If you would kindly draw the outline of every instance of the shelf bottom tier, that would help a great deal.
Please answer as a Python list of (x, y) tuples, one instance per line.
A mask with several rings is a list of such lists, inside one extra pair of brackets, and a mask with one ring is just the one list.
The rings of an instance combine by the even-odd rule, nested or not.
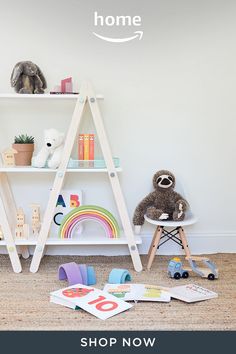
[[(77, 245), (123, 245), (128, 244), (127, 239), (123, 233), (120, 238), (110, 238), (102, 236), (90, 235), (84, 235), (84, 234), (72, 239), (67, 239), (51, 238), (51, 237), (47, 239), (46, 244), (47, 246), (60, 245), (64, 246)], [(26, 240), (20, 239), (15, 240), (16, 247), (17, 246), (27, 245), (30, 246), (35, 246), (37, 243), (37, 239), (32, 239), (30, 238)], [(142, 238), (139, 236), (135, 236), (135, 241), (137, 245), (142, 243)], [(5, 240), (1, 240), (0, 242), (0, 246), (6, 246), (6, 242)]]

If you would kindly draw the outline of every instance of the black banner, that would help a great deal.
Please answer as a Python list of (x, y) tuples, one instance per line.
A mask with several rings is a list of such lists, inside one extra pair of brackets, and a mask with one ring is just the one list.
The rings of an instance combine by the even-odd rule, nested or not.
[(150, 354), (154, 353), (167, 354), (204, 354), (209, 353), (213, 354), (235, 353), (235, 346), (236, 332), (164, 332), (143, 331), (135, 332), (131, 332), (127, 331), (123, 332), (112, 331), (106, 332), (75, 332), (48, 332), (44, 332), (0, 332), (1, 353), (29, 353), (34, 354), (39, 353), (43, 354), (51, 352), (54, 354), (99, 353), (146, 353)]

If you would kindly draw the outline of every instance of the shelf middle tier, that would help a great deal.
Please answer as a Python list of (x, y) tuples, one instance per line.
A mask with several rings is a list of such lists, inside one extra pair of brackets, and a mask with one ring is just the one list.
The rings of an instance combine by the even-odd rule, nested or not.
[[(2, 167), (0, 168), (0, 172), (13, 173), (55, 173), (59, 171), (59, 169), (40, 168), (28, 167), (12, 167), (8, 168)], [(69, 168), (65, 171), (68, 172), (75, 173), (80, 172), (84, 172), (88, 173), (93, 172), (91, 173), (102, 172), (107, 172), (109, 171), (105, 168), (83, 168), (75, 169)], [(119, 168), (115, 168), (115, 169), (117, 172), (121, 172), (122, 170), (122, 168), (120, 166)]]

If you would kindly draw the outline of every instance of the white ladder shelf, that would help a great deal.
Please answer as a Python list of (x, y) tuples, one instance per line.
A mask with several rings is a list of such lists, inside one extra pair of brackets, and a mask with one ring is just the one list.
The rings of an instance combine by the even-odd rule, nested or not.
[[(81, 87), (80, 94), (75, 97), (71, 95), (70, 99), (76, 99), (76, 104), (66, 138), (61, 163), (57, 170), (26, 168), (0, 168), (0, 196), (0, 223), (2, 227), (5, 240), (0, 243), (6, 245), (14, 271), (21, 272), (21, 266), (16, 247), (17, 243), (20, 248), (20, 252), (25, 259), (29, 256), (27, 247), (23, 245), (36, 245), (30, 268), (31, 273), (37, 272), (44, 252), (45, 246), (52, 244), (59, 244), (59, 241), (53, 242), (48, 239), (49, 232), (58, 196), (63, 186), (67, 172), (103, 172), (108, 174), (115, 200), (123, 228), (126, 241), (123, 239), (116, 244), (127, 244), (128, 246), (135, 270), (142, 271), (142, 265), (137, 246), (141, 241), (135, 238), (129, 218), (125, 202), (117, 174), (121, 169), (115, 168), (110, 148), (104, 127), (102, 118), (97, 101), (102, 96), (96, 96), (90, 83), (86, 82)], [(32, 173), (37, 172), (53, 172), (56, 174), (44, 216), (43, 222), (37, 242), (33, 241), (25, 242), (15, 242), (10, 225), (14, 225), (14, 213), (10, 221), (9, 216), (13, 214), (8, 212), (13, 204), (15, 214), (16, 208), (7, 178), (7, 173), (16, 172)], [(76, 170), (67, 168), (68, 163), (84, 111), (85, 105), (89, 105), (94, 123), (100, 143), (103, 155), (107, 168), (105, 169), (84, 169)], [(0, 98), (12, 98), (19, 97), (23, 99), (25, 95), (0, 95)], [(49, 98), (52, 96), (47, 95), (39, 98)], [(71, 244), (85, 244), (79, 241)], [(31, 95), (37, 98), (44, 95)], [(94, 244), (101, 244), (97, 242)]]

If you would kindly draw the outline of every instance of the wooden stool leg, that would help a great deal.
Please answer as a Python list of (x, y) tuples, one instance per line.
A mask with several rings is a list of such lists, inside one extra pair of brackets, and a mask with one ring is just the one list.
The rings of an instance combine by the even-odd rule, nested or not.
[(148, 260), (147, 269), (150, 270), (154, 259), (155, 257), (156, 251), (159, 244), (159, 243), (162, 233), (163, 230), (162, 227), (158, 226), (153, 236), (152, 242), (149, 249), (148, 256)]
[(183, 228), (181, 226), (179, 229), (180, 240), (181, 239), (183, 247), (185, 251), (186, 256), (189, 257), (191, 256), (190, 250), (188, 245), (186, 236)]
[(159, 228), (158, 226), (155, 230), (154, 234), (153, 235), (151, 243), (149, 248), (148, 255), (148, 259), (149, 259), (153, 246), (155, 242), (157, 231), (158, 233), (158, 228)]

